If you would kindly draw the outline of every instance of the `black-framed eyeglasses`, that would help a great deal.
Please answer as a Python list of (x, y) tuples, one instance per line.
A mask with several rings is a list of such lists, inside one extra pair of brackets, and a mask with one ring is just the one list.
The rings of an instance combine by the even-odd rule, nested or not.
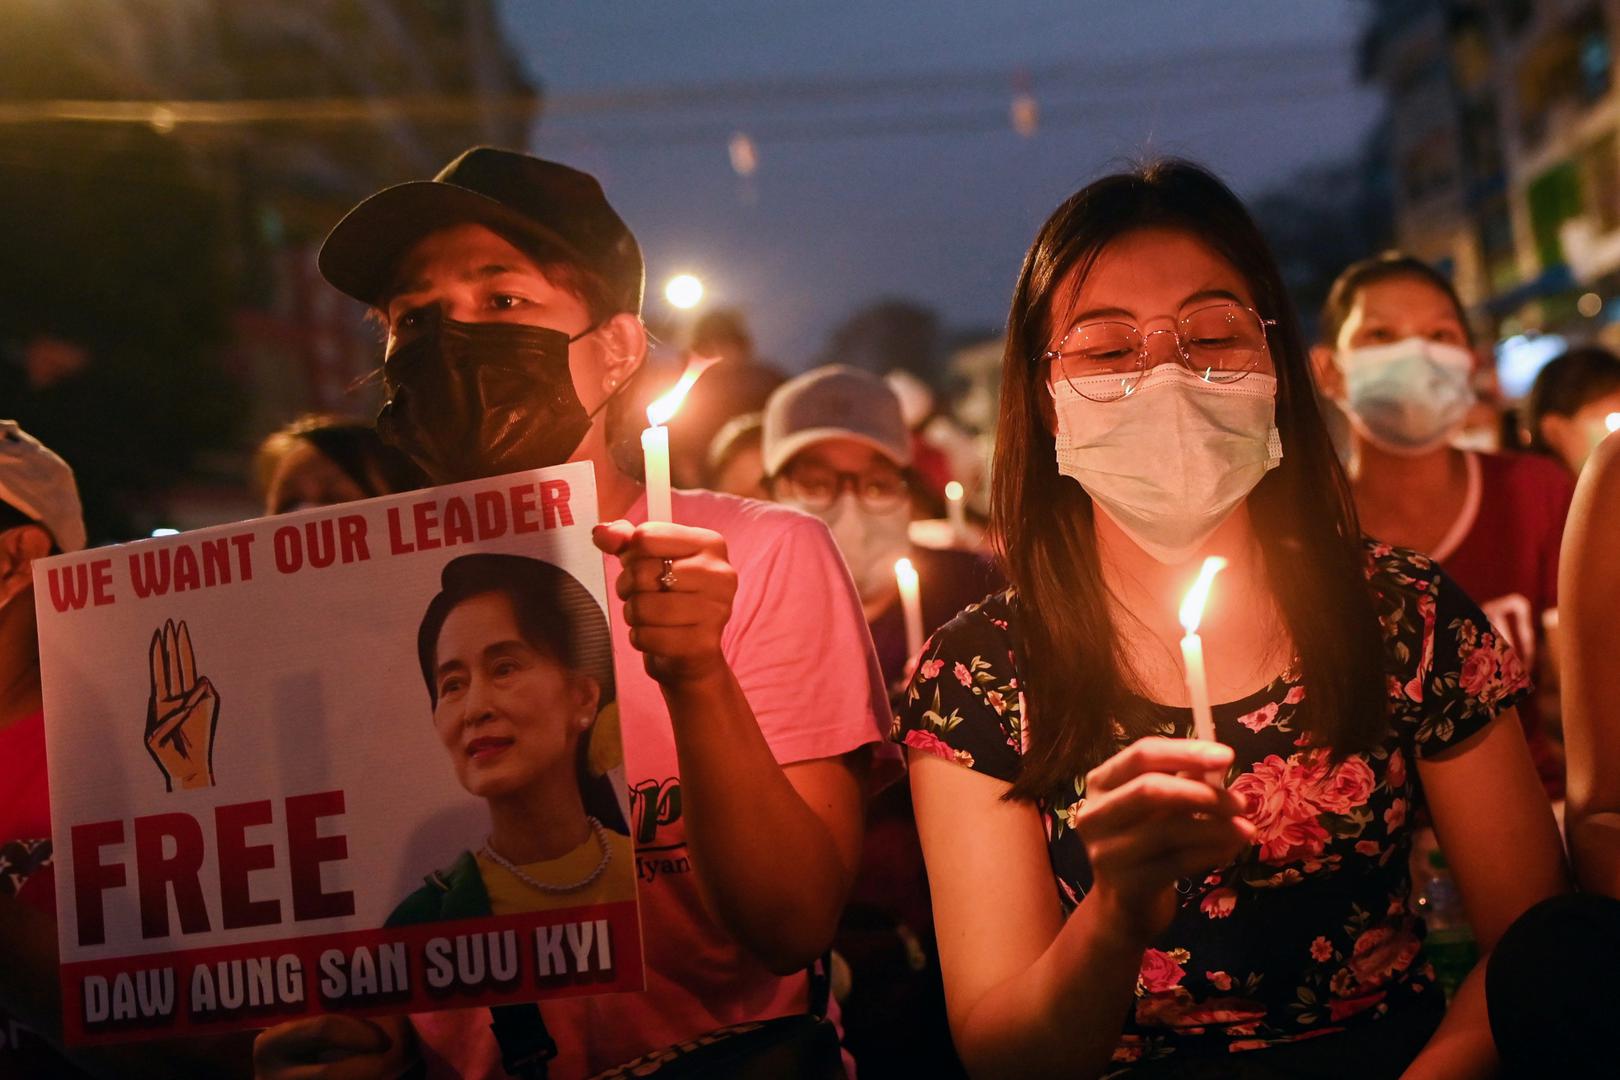
[(909, 483), (901, 471), (877, 470), (860, 473), (850, 473), (812, 464), (797, 464), (789, 467), (773, 480), (776, 495), (791, 498), (808, 510), (820, 512), (830, 509), (846, 490), (852, 491), (861, 507), (873, 513), (882, 513), (894, 510), (905, 504), (909, 496)]
[(1177, 360), (1204, 381), (1219, 384), (1235, 382), (1269, 364), (1268, 328), (1278, 325), (1252, 309), (1236, 303), (1224, 302), (1197, 308), (1176, 320), (1174, 326), (1143, 332), (1137, 325), (1118, 320), (1091, 320), (1074, 325), (1054, 348), (1039, 358), (1055, 365), (1059, 373), (1078, 394), (1092, 401), (1105, 402), (1118, 400), (1131, 394), (1152, 365), (1148, 355), (1148, 340), (1158, 334), (1171, 334), (1175, 342)]

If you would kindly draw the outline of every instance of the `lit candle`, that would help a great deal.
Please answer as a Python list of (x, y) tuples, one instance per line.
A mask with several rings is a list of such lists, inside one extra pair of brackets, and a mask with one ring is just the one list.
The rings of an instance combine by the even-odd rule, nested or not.
[(899, 558), (894, 565), (894, 571), (902, 603), (907, 645), (908, 665), (915, 662), (923, 647), (923, 621), (920, 598), (919, 574), (909, 558)]
[(690, 363), (673, 388), (647, 406), (648, 427), (642, 432), (641, 441), (644, 457), (645, 484), (647, 493), (647, 521), (672, 522), (672, 501), (669, 468), (669, 446), (667, 425), (676, 413), (690, 389), (710, 363)]
[(647, 521), (669, 521), (672, 516), (669, 459), (668, 429), (662, 424), (655, 421), (640, 434), (645, 464), (644, 469), (647, 494)]
[[(1217, 742), (1209, 696), (1201, 639), (1197, 631), (1214, 576), (1226, 566), (1226, 560), (1216, 555), (1205, 559), (1195, 583), (1186, 596), (1179, 610), (1179, 620), (1186, 633), (1180, 642), (1185, 668), (1185, 679), (1193, 714), (1195, 739)], [(1213, 785), (1221, 785), (1221, 774), (1212, 772), (1205, 779)]]
[(964, 545), (970, 542), (965, 513), (965, 492), (962, 484), (955, 480), (950, 480), (945, 487), (948, 521), (956, 543)]

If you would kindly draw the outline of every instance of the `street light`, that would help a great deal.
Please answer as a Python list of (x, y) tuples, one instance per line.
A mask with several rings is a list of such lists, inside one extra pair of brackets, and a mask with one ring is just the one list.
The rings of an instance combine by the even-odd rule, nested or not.
[(670, 304), (679, 309), (692, 309), (703, 299), (704, 285), (694, 274), (682, 273), (671, 278), (666, 284), (664, 291), (665, 297)]

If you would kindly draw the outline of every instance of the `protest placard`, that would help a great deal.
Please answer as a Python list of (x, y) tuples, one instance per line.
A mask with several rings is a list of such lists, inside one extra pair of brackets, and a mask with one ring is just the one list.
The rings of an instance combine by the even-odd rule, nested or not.
[(60, 556), (36, 568), (66, 1037), (82, 1043), (264, 1026), (307, 1013), (419, 1011), (642, 988), (642, 955), (602, 561), (590, 538), (597, 506), (591, 466), (575, 464)]

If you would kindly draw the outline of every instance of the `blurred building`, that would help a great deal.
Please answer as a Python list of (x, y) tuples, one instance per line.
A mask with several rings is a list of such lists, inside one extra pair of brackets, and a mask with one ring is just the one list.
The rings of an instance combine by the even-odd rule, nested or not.
[(162, 154), (183, 161), (187, 184), (209, 194), (210, 236), (229, 308), (222, 344), (207, 347), (242, 390), (233, 438), (192, 464), (188, 483), (172, 491), (157, 523), (187, 526), (240, 513), (239, 476), (253, 441), (303, 410), (366, 412), (376, 408), (376, 388), (361, 386), (380, 357), (379, 334), (357, 306), (326, 286), (315, 269), (315, 253), (324, 234), (357, 199), (388, 184), (427, 177), (459, 151), (478, 142), (524, 148), (540, 107), (539, 91), (503, 34), (494, 0), (278, 0), (274, 3), (223, 3), (216, 0), (58, 0), (26, 6), (0, 38), (0, 112), (23, 118), (0, 126), (6, 144), (0, 165), (63, 177), (82, 177), (113, 152), (131, 156), (131, 142), (160, 143)]
[(1466, 301), (1498, 320), (1503, 334), (1542, 330), (1596, 337), (1620, 315), (1620, 93), (1613, 61), (1620, 40), (1620, 0), (1370, 0), (1362, 46), (1363, 74), (1386, 92), (1397, 244), (1449, 271)]

